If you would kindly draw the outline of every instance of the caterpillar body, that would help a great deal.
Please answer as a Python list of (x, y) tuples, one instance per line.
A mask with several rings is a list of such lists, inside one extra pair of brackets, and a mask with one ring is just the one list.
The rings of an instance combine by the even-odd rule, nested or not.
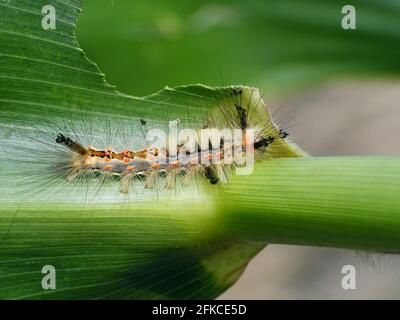
[[(277, 126), (273, 121), (257, 90), (245, 87), (232, 87), (228, 96), (202, 119), (193, 125), (194, 139), (189, 139), (187, 135), (174, 141), (170, 129), (166, 134), (166, 143), (147, 142), (145, 131), (149, 132), (149, 120), (141, 119), (119, 126), (107, 124), (108, 132), (93, 132), (92, 125), (74, 123), (52, 126), (52, 130), (45, 129), (41, 136), (34, 139), (42, 146), (46, 146), (47, 150), (34, 150), (42, 154), (37, 161), (44, 156), (47, 166), (47, 170), (41, 165), (40, 170), (50, 172), (58, 184), (62, 180), (72, 186), (80, 182), (96, 181), (100, 184), (108, 181), (117, 182), (119, 193), (129, 194), (136, 182), (140, 181), (145, 189), (155, 189), (159, 188), (174, 189), (177, 185), (185, 187), (200, 179), (209, 186), (229, 185), (229, 178), (238, 169), (252, 166), (258, 161), (264, 158), (291, 156), (290, 148), (282, 147), (290, 144), (286, 140), (288, 133)], [(105, 142), (101, 137), (114, 137), (114, 142)], [(188, 128), (179, 130), (179, 135)], [(188, 145), (188, 140), (192, 141), (192, 146)], [(178, 126), (179, 120), (173, 121)]]

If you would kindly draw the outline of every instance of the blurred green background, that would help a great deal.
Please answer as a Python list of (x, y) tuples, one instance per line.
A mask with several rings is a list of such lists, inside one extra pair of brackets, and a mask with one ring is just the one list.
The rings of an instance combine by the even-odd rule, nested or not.
[(81, 46), (107, 76), (108, 82), (115, 85), (119, 91), (138, 96), (150, 94), (166, 86), (195, 83), (203, 83), (216, 86), (224, 84), (247, 84), (257, 86), (268, 96), (281, 96), (322, 80), (338, 76), (397, 75), (400, 71), (399, 57), (400, 49), (400, 2), (396, 0), (370, 0), (350, 1), (356, 9), (357, 30), (342, 30), (341, 22), (344, 15), (340, 11), (349, 1), (325, 0), (289, 0), (277, 1), (255, 0), (196, 0), (192, 1), (162, 0), (86, 0), (78, 24), (77, 36)]
[[(91, 59), (97, 63), (109, 82), (122, 92), (137, 96), (151, 94), (166, 86), (196, 83), (213, 85), (246, 84), (259, 87), (269, 105), (278, 108), (281, 102), (285, 103), (284, 114), (295, 113), (296, 128), (284, 122), (284, 128), (290, 127), (291, 138), (313, 155), (377, 155), (400, 154), (400, 110), (398, 106), (400, 99), (400, 0), (362, 0), (358, 1), (312, 0), (282, 0), (278, 1), (256, 0), (239, 1), (217, 0), (177, 1), (145, 0), (86, 0), (78, 24), (77, 35), (80, 45)], [(273, 245), (264, 250), (251, 262), (240, 281), (221, 297), (231, 299), (245, 298), (270, 299), (304, 298), (309, 299), (400, 298), (399, 258), (395, 256), (370, 256), (365, 259), (350, 251), (334, 249)], [(355, 265), (358, 273), (357, 290), (344, 291), (341, 287), (341, 267), (347, 264)], [(342, 6), (350, 4), (356, 8), (356, 30), (342, 30)]]

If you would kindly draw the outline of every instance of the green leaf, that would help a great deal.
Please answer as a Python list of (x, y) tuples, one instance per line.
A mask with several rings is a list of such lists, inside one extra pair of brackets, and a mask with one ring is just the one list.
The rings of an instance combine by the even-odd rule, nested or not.
[[(216, 107), (231, 93), (232, 87), (214, 88), (198, 85), (168, 88), (148, 97), (138, 98), (119, 93), (105, 82), (104, 77), (96, 66), (88, 60), (75, 41), (74, 32), (82, 1), (34, 1), (0, 1), (0, 145), (1, 149), (0, 220), (0, 297), (10, 299), (33, 298), (63, 299), (74, 298), (215, 298), (236, 281), (250, 259), (270, 241), (277, 243), (294, 243), (398, 251), (399, 206), (396, 194), (400, 159), (324, 159), (268, 160), (260, 164), (255, 175), (244, 178), (235, 178), (228, 189), (209, 192), (184, 191), (179, 196), (167, 191), (138, 193), (136, 201), (128, 202), (117, 199), (96, 199), (90, 202), (74, 201), (85, 197), (69, 189), (55, 191), (49, 178), (32, 171), (29, 137), (37, 126), (61, 120), (91, 119), (98, 126), (98, 119), (106, 119), (113, 124), (123, 121), (136, 122), (141, 119), (156, 123), (165, 123), (169, 119), (190, 117), (203, 120), (202, 112)], [(41, 8), (50, 3), (57, 9), (57, 30), (43, 30)], [(57, 289), (46, 291), (41, 288), (43, 265), (53, 265), (57, 272)], [(304, 155), (294, 145), (283, 143), (276, 149), (280, 156), (293, 157)], [(33, 179), (41, 179), (41, 189), (28, 185)], [(365, 196), (374, 196), (373, 201), (366, 201)], [(373, 210), (379, 210), (380, 216), (373, 216)], [(247, 94), (255, 89), (243, 87)], [(59, 181), (60, 185), (67, 186), (67, 181)], [(340, 201), (334, 205), (337, 193)], [(354, 192), (355, 203), (349, 195)], [(331, 230), (337, 226), (338, 235)], [(363, 193), (364, 182), (368, 192)], [(374, 193), (371, 185), (379, 191)]]
[[(1, 148), (3, 152), (1, 164), (1, 213), (0, 217), (1, 251), (0, 272), (1, 282), (0, 297), (13, 299), (26, 298), (209, 298), (217, 296), (235, 281), (251, 257), (265, 245), (233, 243), (229, 241), (215, 241), (212, 236), (213, 206), (186, 200), (167, 201), (151, 195), (129, 205), (124, 202), (111, 205), (103, 204), (82, 205), (65, 203), (65, 193), (51, 202), (39, 198), (30, 192), (15, 178), (22, 172), (29, 177), (30, 164), (15, 158), (16, 149), (25, 147), (31, 142), (28, 138), (34, 126), (44, 120), (87, 118), (107, 118), (111, 121), (124, 120), (135, 121), (141, 118), (165, 122), (167, 118), (173, 119), (189, 112), (195, 114), (213, 105), (226, 95), (227, 89), (214, 89), (202, 86), (185, 87), (174, 89), (167, 88), (157, 94), (144, 98), (135, 98), (118, 93), (104, 81), (104, 77), (93, 63), (89, 61), (78, 47), (73, 34), (81, 1), (46, 1), (0, 2), (0, 41), (1, 47), (0, 82)], [(44, 291), (41, 287), (41, 267), (48, 264), (55, 265), (57, 272), (57, 291)], [(53, 3), (57, 11), (57, 29), (45, 31), (41, 28), (42, 6)], [(53, 192), (46, 181), (47, 193)], [(209, 262), (223, 259), (224, 264)], [(29, 154), (21, 154), (21, 158), (29, 158)]]

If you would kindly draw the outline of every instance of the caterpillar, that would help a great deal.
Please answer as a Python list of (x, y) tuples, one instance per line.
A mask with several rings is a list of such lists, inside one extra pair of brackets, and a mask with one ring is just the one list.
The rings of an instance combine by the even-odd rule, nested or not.
[[(73, 187), (75, 183), (97, 182), (101, 184), (105, 182), (117, 182), (119, 193), (128, 195), (137, 181), (146, 189), (173, 189), (179, 186), (186, 187), (199, 180), (212, 187), (227, 185), (232, 174), (250, 174), (256, 162), (264, 158), (277, 157), (282, 155), (282, 145), (286, 145), (288, 133), (274, 123), (257, 90), (245, 87), (232, 87), (228, 96), (224, 99), (200, 121), (194, 124), (192, 128), (182, 128), (178, 131), (179, 119), (169, 122), (168, 129), (164, 134), (164, 143), (159, 139), (154, 139), (154, 132), (159, 133), (160, 128), (150, 127), (148, 120), (139, 118), (127, 125), (96, 124), (94, 131), (92, 125), (84, 121), (80, 124), (72, 121), (61, 125), (47, 125), (40, 136), (33, 139), (41, 145), (46, 146), (46, 150), (33, 150), (41, 154), (36, 161), (47, 163), (47, 169), (42, 164), (39, 169), (51, 173), (57, 183), (63, 181)], [(102, 138), (111, 136), (115, 139), (106, 142)], [(174, 130), (177, 137), (172, 140)], [(143, 141), (147, 141), (142, 146), (138, 147)], [(102, 132), (102, 127), (108, 128)]]

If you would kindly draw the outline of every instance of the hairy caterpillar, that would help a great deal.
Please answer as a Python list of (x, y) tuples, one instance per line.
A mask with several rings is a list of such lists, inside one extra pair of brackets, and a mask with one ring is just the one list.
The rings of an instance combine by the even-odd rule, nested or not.
[[(40, 163), (39, 174), (46, 172), (52, 175), (52, 183), (66, 183), (72, 187), (80, 183), (96, 188), (96, 182), (100, 186), (109, 182), (118, 184), (117, 190), (123, 194), (129, 194), (136, 182), (140, 182), (144, 189), (171, 189), (193, 185), (195, 181), (201, 181), (211, 186), (229, 184), (229, 177), (239, 169), (251, 167), (260, 159), (281, 156), (281, 147), (286, 144), (287, 133), (275, 124), (256, 89), (232, 87), (228, 96), (202, 119), (193, 124), (191, 128), (176, 129), (178, 135), (191, 129), (195, 137), (190, 139), (185, 134), (186, 140), (192, 140), (192, 146), (190, 147), (185, 139), (172, 139), (173, 135), (171, 128), (166, 132), (166, 144), (159, 144), (160, 141), (146, 142), (146, 135), (155, 128), (144, 118), (120, 125), (110, 122), (76, 121), (66, 122), (62, 125), (47, 125), (40, 129), (41, 134), (33, 137), (36, 147), (24, 153), (36, 154), (35, 161)], [(44, 182), (43, 188), (48, 187), (48, 183)], [(173, 121), (177, 126), (180, 121)]]

